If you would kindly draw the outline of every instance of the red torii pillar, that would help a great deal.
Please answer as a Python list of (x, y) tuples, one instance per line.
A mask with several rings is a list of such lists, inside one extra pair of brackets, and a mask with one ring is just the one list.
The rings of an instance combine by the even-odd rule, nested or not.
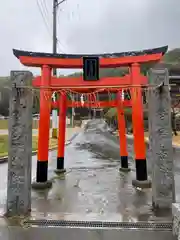
[(66, 114), (67, 106), (66, 108), (67, 103), (66, 94), (62, 92), (59, 95), (59, 121), (58, 138), (58, 144), (57, 161), (57, 166), (55, 172), (58, 174), (63, 173), (67, 170), (64, 169), (64, 160), (65, 144), (66, 126)]
[(124, 112), (122, 97), (122, 90), (120, 90), (117, 94), (117, 104), (118, 102), (117, 111), (118, 123), (119, 141), (120, 150), (121, 166), (120, 171), (129, 172), (130, 170), (129, 166), (128, 165), (128, 154), (127, 147), (126, 130), (126, 126)]
[(52, 182), (48, 180), (48, 163), (49, 143), (49, 136), (50, 122), (51, 102), (51, 90), (49, 89), (43, 89), (43, 87), (49, 88), (51, 79), (51, 70), (52, 70), (48, 65), (44, 65), (42, 66), (42, 70), (41, 83), (42, 89), (40, 89), (40, 116), (39, 123), (38, 144), (37, 164), (36, 181), (37, 182), (32, 183), (32, 187), (36, 189), (40, 189), (47, 188), (52, 186)]
[(136, 180), (133, 180), (132, 183), (134, 186), (142, 188), (147, 188), (151, 187), (151, 183), (148, 179), (147, 169), (146, 152), (146, 145), (144, 137), (144, 126), (143, 107), (142, 94), (142, 90), (140, 86), (138, 86), (140, 81), (139, 80), (141, 75), (140, 70), (140, 65), (137, 63), (133, 63), (130, 68), (132, 80), (132, 84), (134, 87), (132, 86), (131, 90), (132, 108), (132, 121), (133, 125), (134, 145), (135, 160), (136, 172)]

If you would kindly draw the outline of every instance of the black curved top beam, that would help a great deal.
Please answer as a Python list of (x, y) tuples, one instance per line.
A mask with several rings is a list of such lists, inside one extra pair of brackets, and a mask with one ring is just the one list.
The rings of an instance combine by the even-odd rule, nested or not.
[(36, 57), (51, 58), (73, 59), (77, 59), (89, 56), (90, 57), (109, 58), (129, 57), (132, 56), (142, 56), (155, 54), (162, 53), (163, 56), (167, 51), (168, 50), (168, 46), (164, 46), (162, 47), (156, 48), (138, 51), (134, 51), (117, 53), (113, 53), (97, 54), (57, 54), (49, 53), (35, 52), (25, 51), (14, 49), (13, 50), (13, 54), (18, 58), (22, 56)]

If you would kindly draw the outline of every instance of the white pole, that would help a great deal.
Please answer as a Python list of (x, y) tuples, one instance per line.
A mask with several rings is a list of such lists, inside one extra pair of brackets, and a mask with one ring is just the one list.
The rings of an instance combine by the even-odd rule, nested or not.
[(57, 110), (53, 110), (52, 113), (52, 129), (57, 129), (58, 128), (57, 121), (58, 116), (57, 115)]
[(124, 100), (124, 90), (122, 90), (122, 95), (121, 98), (123, 102)]
[[(57, 111), (58, 110), (54, 109), (52, 111), (52, 138), (57, 138), (57, 131), (58, 127), (57, 124), (58, 126), (57, 122), (58, 115), (57, 117)], [(52, 95), (52, 101), (55, 102), (56, 100), (56, 93), (55, 91)]]
[[(71, 115), (72, 113), (71, 118), (71, 127), (74, 127), (74, 114), (75, 112), (73, 107), (72, 106), (72, 110)], [(72, 102), (76, 101), (75, 100), (74, 94), (72, 94)]]

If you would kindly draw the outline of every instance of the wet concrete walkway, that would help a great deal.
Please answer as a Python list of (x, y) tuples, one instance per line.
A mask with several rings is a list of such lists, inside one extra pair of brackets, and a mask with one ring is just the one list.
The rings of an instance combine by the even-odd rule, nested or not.
[[(133, 170), (129, 173), (119, 173), (120, 164), (119, 159), (119, 145), (116, 137), (107, 132), (107, 126), (101, 121), (97, 120), (89, 124), (87, 129), (81, 132), (67, 148), (65, 159), (65, 166), (68, 170), (64, 180), (60, 179), (54, 179), (53, 187), (50, 191), (44, 192), (32, 192), (32, 216), (39, 218), (38, 214), (47, 218), (73, 220), (99, 220), (118, 221), (157, 221), (161, 220), (168, 221), (172, 220), (169, 212), (164, 212), (153, 213), (152, 208), (152, 196), (151, 189), (143, 190), (133, 188), (131, 183), (135, 176), (135, 172), (133, 156), (133, 147), (131, 142), (128, 146), (130, 168)], [(50, 153), (49, 172), (49, 178), (55, 177), (54, 171), (56, 163), (56, 152)], [(151, 165), (148, 161), (149, 173), (151, 173)], [(34, 169), (32, 174), (35, 175)]]
[[(151, 206), (152, 204), (152, 199), (151, 189), (145, 190), (137, 189), (133, 188), (131, 182), (135, 177), (135, 173), (133, 155), (133, 145), (130, 141), (128, 147), (130, 165), (132, 170), (130, 173), (119, 173), (120, 164), (119, 159), (119, 145), (116, 137), (109, 133), (107, 127), (102, 120), (96, 120), (89, 123), (89, 127), (81, 131), (71, 144), (66, 147), (65, 160), (65, 166), (67, 171), (63, 179), (55, 178), (54, 170), (56, 165), (56, 151), (50, 153), (49, 170), (49, 178), (54, 178), (53, 188), (48, 191), (32, 191), (32, 216), (38, 219), (43, 218), (47, 219), (78, 220), (88, 220), (90, 221), (97, 220), (133, 222), (140, 221), (171, 221), (171, 215), (167, 212), (161, 212), (153, 213)], [(7, 163), (0, 165), (0, 173), (2, 181), (0, 181), (0, 201), (1, 214), (4, 211), (6, 195), (6, 181)], [(174, 154), (175, 162), (177, 200), (180, 199), (180, 185), (178, 184), (180, 180), (180, 165), (178, 149)], [(36, 169), (36, 157), (33, 157), (32, 163), (32, 178), (35, 179)], [(169, 235), (161, 235), (163, 239), (173, 239), (170, 232)], [(148, 158), (149, 175), (151, 172), (151, 164)], [(160, 239), (158, 234), (154, 234), (153, 239)], [(93, 238), (89, 237), (88, 239), (110, 239), (108, 238)], [(43, 230), (39, 236), (43, 235), (46, 230)], [(33, 236), (32, 232), (37, 230), (32, 230), (29, 234)], [(79, 237), (84, 235), (80, 233)], [(69, 236), (71, 235), (69, 230)], [(170, 238), (165, 238), (167, 236)]]

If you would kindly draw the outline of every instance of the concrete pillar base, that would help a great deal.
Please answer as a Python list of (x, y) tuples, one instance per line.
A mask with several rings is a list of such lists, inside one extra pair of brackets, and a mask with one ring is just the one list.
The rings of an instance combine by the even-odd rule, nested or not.
[(40, 190), (47, 189), (52, 187), (52, 181), (47, 181), (45, 182), (33, 182), (32, 184), (32, 188), (36, 190)]
[(123, 167), (119, 168), (119, 171), (122, 172), (130, 172), (132, 170), (129, 168), (121, 168)]
[(62, 174), (66, 172), (66, 169), (57, 169), (53, 171), (58, 175)]
[(141, 181), (137, 180), (132, 180), (132, 185), (137, 188), (137, 187), (140, 188), (144, 189), (147, 188), (151, 188), (152, 183), (151, 182), (150, 180)]

